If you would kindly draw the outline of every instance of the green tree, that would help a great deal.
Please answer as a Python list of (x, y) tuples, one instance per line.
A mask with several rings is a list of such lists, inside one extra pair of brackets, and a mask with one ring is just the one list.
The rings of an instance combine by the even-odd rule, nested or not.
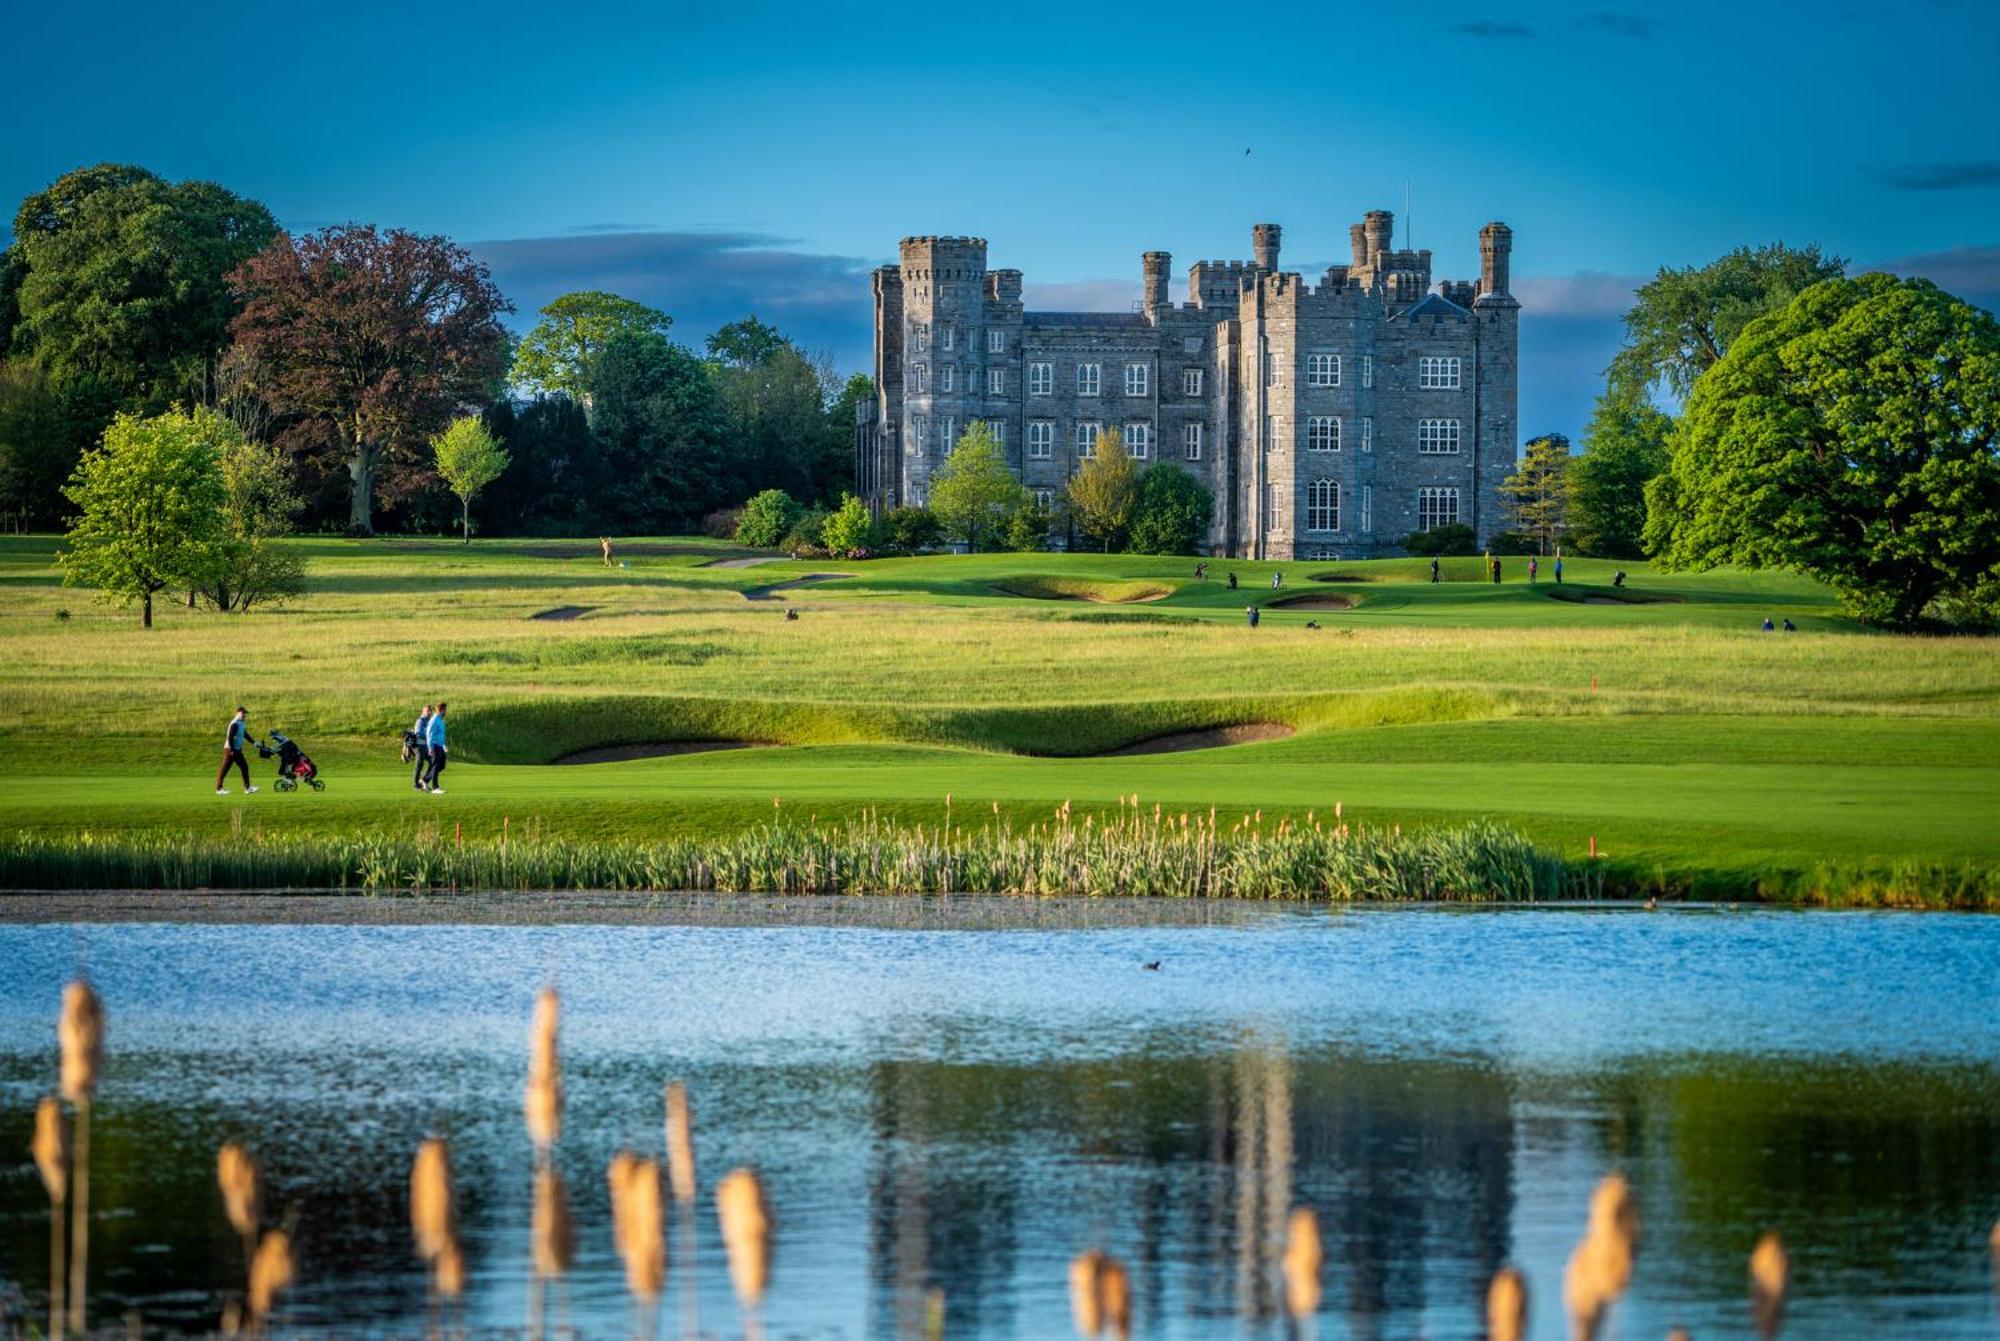
[(1667, 566), (1698, 569), (1724, 564), (1784, 567), (1828, 581), (1862, 619), (1894, 627), (1913, 627), (1937, 604), (1958, 603), (1994, 610), (2000, 594), (2000, 322), (1924, 281), (1870, 274), (1814, 285), (1780, 311), (1747, 326), (1725, 356), (1698, 381), (1670, 448), (1669, 470), (1649, 491), (1648, 545)]
[(1400, 544), (1407, 553), (1417, 556), (1466, 556), (1478, 553), (1476, 534), (1471, 526), (1463, 523), (1448, 523), (1433, 527), (1429, 530), (1413, 532), (1406, 536)]
[(1674, 422), (1636, 390), (1613, 389), (1601, 394), (1586, 431), (1583, 453), (1568, 464), (1570, 539), (1580, 553), (1594, 557), (1637, 558), (1642, 554), (1646, 515), (1645, 486), (1666, 469), (1668, 438)]
[(751, 497), (742, 508), (735, 537), (738, 544), (765, 549), (778, 547), (798, 523), (804, 514), (799, 504), (785, 490), (767, 489)]
[(67, 511), (62, 490), (101, 421), (94, 404), (77, 405), (49, 382), (48, 376), (26, 359), (0, 361), (0, 518), (15, 526), (48, 527), (58, 525)]
[(1130, 525), (1138, 483), (1138, 465), (1125, 451), (1120, 430), (1108, 429), (1099, 432), (1091, 455), (1069, 482), (1066, 496), (1084, 533), (1100, 539), (1106, 552), (1123, 541)]
[(1775, 244), (1759, 248), (1740, 248), (1707, 265), (1682, 269), (1661, 268), (1654, 279), (1637, 290), (1637, 300), (1625, 317), (1626, 341), (1608, 369), (1613, 389), (1643, 394), (1661, 386), (1680, 400), (1688, 397), (1698, 377), (1721, 358), (1748, 323), (1789, 303), (1795, 295), (1819, 282), (1845, 274), (1845, 260), (1823, 255), (1815, 244), (1798, 249)]
[(611, 340), (621, 334), (666, 335), (673, 319), (659, 310), (604, 291), (580, 291), (562, 295), (540, 309), (540, 320), (521, 340), (514, 352), (509, 378), (523, 393), (536, 396), (566, 395), (590, 412), (595, 386), (598, 360)]
[(191, 412), (173, 410), (150, 419), (124, 413), (114, 418), (100, 446), (84, 454), (65, 492), (80, 513), (68, 532), (67, 548), (60, 555), (65, 584), (97, 588), (105, 600), (142, 602), (142, 626), (151, 628), (154, 593), (170, 588), (196, 590), (214, 574), (225, 541), (227, 496), (221, 464), (222, 450), (242, 440), (234, 425), (211, 409), (199, 408)]
[(1007, 519), (1001, 540), (1007, 549), (1018, 552), (1036, 552), (1045, 548), (1056, 520), (1053, 510), (1041, 506), (1030, 495), (1025, 503)]
[(140, 167), (106, 164), (70, 173), (21, 202), (9, 251), (13, 308), (6, 323), (13, 353), (32, 359), (60, 391), (87, 381), (107, 408), (156, 413), (195, 393), (224, 346), (239, 303), (227, 277), (272, 240), (277, 228), (267, 208), (207, 181), (169, 182)]
[(461, 503), (463, 543), (469, 544), (471, 501), (478, 493), (501, 476), (509, 463), (509, 454), (477, 414), (456, 418), (445, 431), (431, 440), (435, 469)]
[(220, 447), (220, 464), (225, 492), (225, 535), (211, 573), (198, 594), (216, 610), (241, 612), (257, 604), (279, 605), (303, 592), (305, 587), (305, 560), (295, 549), (279, 542), (292, 531), (293, 520), (304, 504), (294, 488), (289, 465), (280, 451), (245, 439), (239, 430)]
[(1570, 460), (1570, 443), (1563, 434), (1547, 434), (1530, 440), (1514, 471), (1499, 488), (1517, 529), (1531, 539), (1536, 553), (1546, 556), (1554, 551), (1567, 531), (1569, 495), (1566, 481)]
[(1168, 462), (1155, 462), (1140, 475), (1134, 495), (1130, 524), (1130, 549), (1135, 553), (1161, 555), (1197, 555), (1206, 540), (1213, 515), (1213, 498), (1209, 491), (1182, 467)]
[(866, 506), (852, 492), (842, 495), (840, 506), (828, 516), (823, 528), (824, 545), (835, 556), (849, 556), (874, 547), (875, 522)]
[(942, 528), (936, 517), (926, 508), (905, 506), (891, 509), (882, 516), (878, 530), (885, 552), (906, 555), (917, 554), (934, 548), (942, 537)]
[(791, 342), (774, 327), (761, 321), (754, 314), (725, 325), (708, 337), (705, 343), (710, 358), (720, 366), (737, 369), (746, 369), (762, 364), (783, 351), (793, 349)]
[(931, 477), (928, 505), (948, 536), (962, 541), (974, 552), (996, 540), (1010, 517), (1031, 500), (1010, 469), (986, 422), (974, 420), (961, 435), (949, 456)]
[(592, 426), (599, 451), (589, 470), (577, 470), (576, 494), (586, 502), (583, 511), (603, 525), (640, 533), (691, 529), (705, 514), (741, 495), (729, 458), (728, 422), (709, 368), (691, 352), (653, 332), (621, 332), (607, 344), (600, 363)]
[(835, 437), (829, 418), (839, 401), (832, 366), (823, 358), (807, 356), (776, 329), (753, 316), (723, 326), (708, 339), (709, 364), (726, 417), (738, 497), (766, 488), (781, 488), (805, 501), (828, 501), (853, 485), (852, 404), (845, 433)]

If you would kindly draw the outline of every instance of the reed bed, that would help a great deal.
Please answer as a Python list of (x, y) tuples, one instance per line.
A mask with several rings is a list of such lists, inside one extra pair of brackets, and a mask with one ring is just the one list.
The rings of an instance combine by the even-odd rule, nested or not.
[(1404, 831), (1350, 826), (1333, 816), (1195, 815), (1143, 809), (1134, 801), (1115, 814), (1074, 816), (1066, 804), (1047, 822), (1018, 827), (996, 816), (981, 824), (903, 825), (872, 815), (831, 825), (774, 821), (727, 839), (676, 839), (653, 843), (540, 838), (468, 842), (442, 829), (397, 836), (299, 837), (249, 844), (202, 836), (22, 835), (0, 840), (0, 886), (17, 889), (267, 890), (303, 889), (412, 894), (537, 890), (887, 895), (978, 893), (1079, 897), (1219, 897), (1268, 900), (1515, 902), (1598, 896), (1604, 889), (1595, 871), (1571, 866), (1508, 829), (1486, 824)]

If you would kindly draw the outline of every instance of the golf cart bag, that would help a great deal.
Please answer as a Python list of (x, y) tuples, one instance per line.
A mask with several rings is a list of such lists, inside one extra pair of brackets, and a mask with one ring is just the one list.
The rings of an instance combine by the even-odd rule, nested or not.
[(278, 758), (278, 767), (275, 785), (278, 791), (294, 791), (303, 783), (318, 792), (326, 788), (314, 763), (295, 742), (280, 732), (273, 730), (270, 735), (274, 745), (257, 740), (257, 748), (261, 759)]

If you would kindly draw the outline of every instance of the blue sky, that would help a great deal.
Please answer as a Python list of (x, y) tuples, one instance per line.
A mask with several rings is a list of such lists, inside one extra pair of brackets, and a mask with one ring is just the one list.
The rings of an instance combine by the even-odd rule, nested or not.
[(1177, 262), (1246, 255), (1253, 221), (1284, 224), (1286, 265), (1312, 271), (1345, 255), (1347, 225), (1371, 207), (1397, 211), (1399, 240), (1433, 248), (1439, 278), (1476, 275), (1476, 228), (1493, 217), (1512, 224), (1523, 317), (1523, 430), (1580, 431), (1635, 279), (1749, 243), (1814, 241), (1860, 264), (1926, 274), (1991, 307), (2000, 302), (2000, 83), (1985, 68), (2000, 45), (2000, 5), (1972, 0), (1856, 0), (1814, 5), (1581, 3), (1004, 5), (469, 5), (442, 0), (426, 5), (33, 5), (9, 18), (17, 60), (1, 88), (0, 198), (10, 202), (75, 166), (111, 159), (220, 182), (264, 201), (291, 228), (355, 219), (448, 234), (479, 249), (525, 318), (564, 288), (607, 287), (667, 308), (689, 341), (751, 308), (852, 370), (868, 362), (868, 272), (908, 233), (975, 233), (991, 239), (990, 262), (1026, 271), (1031, 304), (1124, 308), (1137, 293), (1139, 252), (1163, 247)]

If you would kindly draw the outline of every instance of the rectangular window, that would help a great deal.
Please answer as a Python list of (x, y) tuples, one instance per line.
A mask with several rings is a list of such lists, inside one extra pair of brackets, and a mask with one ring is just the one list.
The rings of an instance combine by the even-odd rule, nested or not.
[(955, 418), (945, 418), (940, 421), (940, 450), (947, 456), (956, 444), (957, 435), (956, 422)]
[(1372, 486), (1362, 485), (1360, 491), (1360, 529), (1365, 533), (1372, 532)]
[(1339, 491), (1337, 482), (1330, 480), (1316, 480), (1309, 484), (1306, 529), (1311, 532), (1334, 532), (1339, 530)]
[(987, 337), (987, 352), (992, 353), (1004, 353), (1006, 349), (1006, 334), (1004, 330), (988, 330)]
[(1203, 376), (1204, 370), (1199, 368), (1186, 368), (1183, 373), (1183, 394), (1190, 397), (1200, 397), (1203, 393)]
[(912, 342), (916, 352), (921, 353), (928, 351), (928, 327), (921, 323), (913, 323), (911, 330), (912, 334)]
[(1308, 450), (1323, 452), (1339, 451), (1341, 447), (1340, 421), (1337, 417), (1325, 416), (1313, 416), (1308, 419)]
[(1029, 423), (1027, 431), (1027, 455), (1033, 459), (1051, 459), (1054, 437), (1054, 424), (1049, 421), (1034, 421)]
[(1460, 359), (1456, 356), (1424, 356), (1419, 360), (1419, 385), (1421, 389), (1461, 389)]
[(1454, 487), (1428, 487), (1419, 489), (1418, 508), (1419, 531), (1428, 531), (1444, 525), (1455, 524), (1459, 519), (1459, 490)]
[(921, 452), (926, 446), (929, 430), (929, 422), (927, 418), (919, 416), (912, 419), (908, 425), (908, 442), (912, 451)]
[(1456, 419), (1424, 419), (1419, 421), (1418, 444), (1417, 449), (1419, 454), (1433, 455), (1456, 454), (1460, 451), (1460, 421)]
[(1265, 508), (1268, 529), (1272, 531), (1284, 531), (1283, 497), (1275, 485), (1266, 485)]
[(911, 390), (913, 394), (928, 394), (928, 365), (919, 363), (910, 366), (911, 380)]
[(1307, 382), (1310, 387), (1329, 388), (1341, 386), (1341, 355), (1329, 353), (1315, 353), (1308, 356)]
[(1373, 388), (1373, 361), (1372, 354), (1363, 354), (1362, 359), (1362, 388)]
[(1085, 396), (1098, 396), (1101, 390), (1101, 365), (1094, 363), (1079, 363), (1077, 367), (1077, 394)]
[(1267, 350), (1264, 355), (1264, 365), (1265, 383), (1267, 387), (1278, 387), (1281, 383), (1281, 368), (1278, 361), (1271, 352)]
[(1124, 376), (1125, 395), (1129, 397), (1142, 397), (1149, 394), (1149, 366), (1143, 363), (1126, 364)]
[(1199, 422), (1189, 422), (1184, 425), (1183, 436), (1184, 459), (1195, 461), (1202, 459), (1203, 435), (1203, 424)]
[(1363, 417), (1361, 421), (1361, 433), (1360, 452), (1367, 453), (1372, 453), (1372, 417)]
[(947, 325), (940, 328), (939, 337), (939, 348), (943, 351), (952, 351), (955, 346), (955, 329), (951, 326)]
[(1127, 424), (1124, 435), (1124, 444), (1129, 456), (1135, 459), (1146, 459), (1150, 456), (1151, 433), (1151, 424), (1135, 422)]
[(1054, 495), (1051, 489), (1036, 489), (1034, 493), (1036, 507), (1045, 512), (1052, 510)]
[(955, 389), (955, 365), (947, 364), (939, 366), (939, 390), (944, 393), (952, 393)]
[(1053, 385), (1052, 364), (1045, 362), (1037, 362), (1029, 365), (1028, 376), (1029, 394), (1039, 396), (1047, 396), (1052, 394)]
[(1077, 422), (1075, 429), (1075, 451), (1079, 458), (1093, 458), (1096, 454), (1096, 442), (1101, 426), (1095, 422)]
[(1004, 450), (1006, 443), (1006, 422), (1001, 420), (988, 420), (986, 423), (991, 436), (996, 446)]
[(987, 382), (987, 392), (989, 396), (1001, 396), (1005, 394), (1005, 370), (998, 368), (988, 369)]

